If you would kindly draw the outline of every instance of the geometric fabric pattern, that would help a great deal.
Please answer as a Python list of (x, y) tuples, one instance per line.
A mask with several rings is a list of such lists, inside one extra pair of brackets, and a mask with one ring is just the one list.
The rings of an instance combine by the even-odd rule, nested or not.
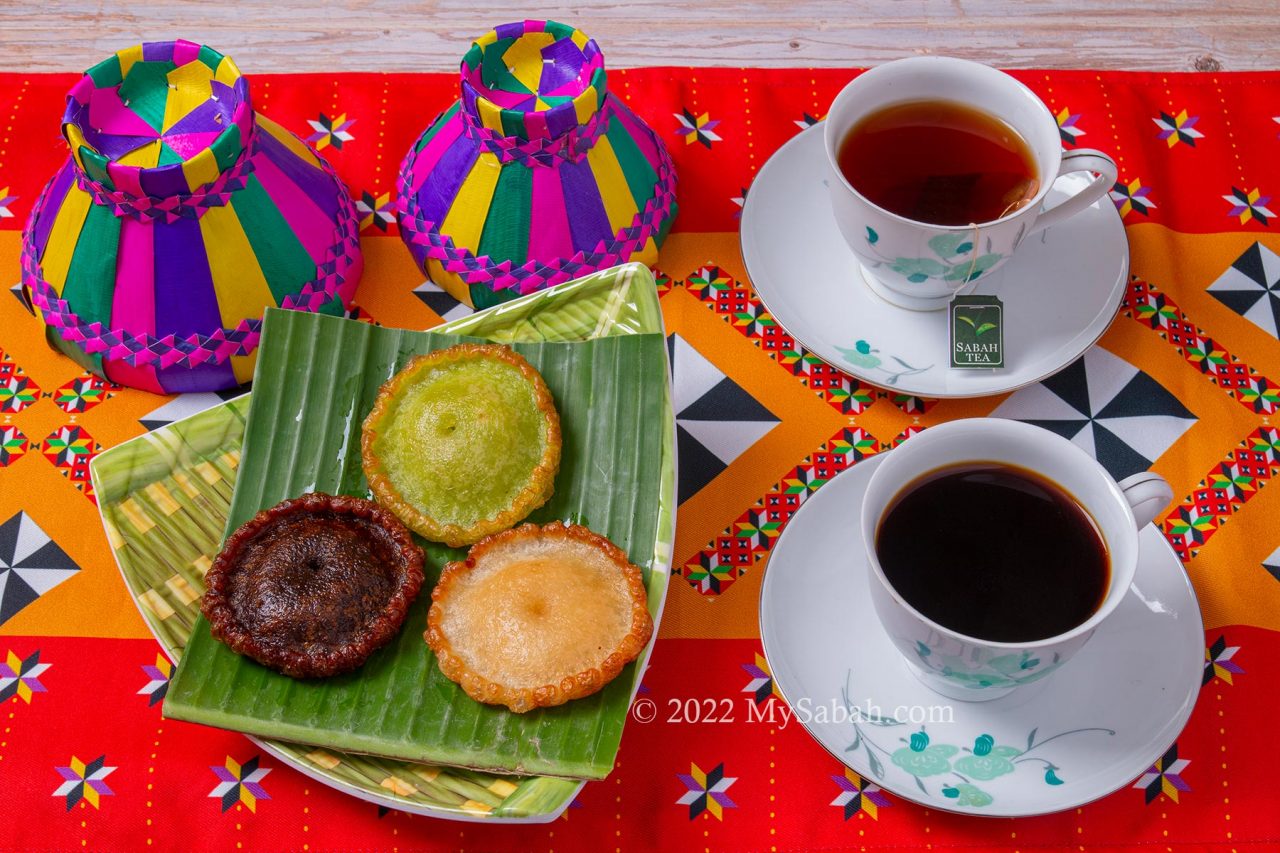
[(1178, 746), (1175, 741), (1155, 764), (1134, 783), (1133, 787), (1143, 790), (1145, 802), (1149, 804), (1163, 794), (1176, 804), (1179, 800), (1179, 793), (1190, 791), (1190, 786), (1180, 777), (1190, 763), (1188, 759), (1178, 758)]
[[(696, 296), (734, 328), (775, 359), (806, 386), (814, 390), (838, 411), (844, 414), (855, 415), (861, 413), (878, 397), (888, 397), (908, 411), (921, 411), (933, 402), (902, 394), (889, 394), (859, 381), (826, 363), (797, 344), (764, 308), (745, 280), (736, 281), (718, 266), (708, 265), (696, 270), (683, 283), (686, 290)], [(660, 293), (672, 286), (659, 281)]]
[(1280, 256), (1259, 242), (1249, 247), (1222, 275), (1209, 286), (1208, 292), (1225, 305), (1274, 337), (1280, 337)]
[(50, 434), (43, 443), (42, 452), (46, 459), (79, 490), (96, 503), (93, 490), (89, 464), (101, 447), (83, 426), (73, 423), (68, 423)]
[(1195, 418), (1174, 395), (1137, 367), (1100, 347), (1093, 347), (1066, 369), (1044, 381), (1017, 391), (990, 414), (994, 416), (1024, 421), (1057, 432), (1094, 456), (1116, 480), (1147, 470), (1195, 422)]
[(228, 755), (222, 765), (211, 765), (210, 769), (220, 781), (209, 793), (208, 797), (220, 800), (222, 813), (228, 812), (234, 805), (241, 804), (254, 813), (258, 801), (271, 799), (260, 782), (272, 769), (260, 767), (260, 756), (255, 755), (242, 765), (238, 763)]
[(1262, 414), (1270, 414), (1280, 410), (1280, 387), (1240, 359), (1190, 319), (1171, 296), (1150, 282), (1133, 275), (1127, 297), (1120, 312), (1151, 328), (1160, 338), (1174, 347), (1183, 359), (1251, 411)]
[(246, 392), (247, 387), (239, 387), (215, 392), (196, 392), (177, 395), (146, 414), (138, 422), (149, 431), (154, 430), (198, 413), (212, 406), (221, 404)]
[[(734, 370), (737, 381), (726, 382), (725, 373), (691, 345), (682, 330), (669, 336), (679, 445), (682, 504), (692, 506), (701, 489), (713, 492), (752, 474), (757, 445), (786, 441), (780, 433), (794, 433), (798, 421), (827, 424), (792, 448), (807, 455), (797, 466), (777, 472), (776, 479), (752, 487), (763, 491), (744, 512), (726, 519), (719, 533), (675, 570), (701, 595), (719, 597), (771, 549), (788, 521), (810, 494), (838, 472), (879, 449), (882, 444), (865, 430), (849, 426), (845, 416), (859, 413), (889, 394), (866, 387), (801, 349), (768, 314), (748, 284), (716, 266), (703, 266), (680, 282), (660, 274), (657, 280), (669, 321), (682, 329), (679, 317), (693, 305), (695, 314), (719, 318), (732, 333), (727, 341), (719, 329), (703, 329), (700, 346), (717, 348), (743, 338), (766, 359), (768, 378)], [(793, 408), (783, 420), (771, 392), (778, 384), (806, 390), (803, 414)], [(905, 415), (904, 403), (918, 411), (924, 409), (907, 396), (892, 397)], [(719, 364), (728, 370), (747, 355), (743, 353)], [(756, 406), (738, 400), (735, 389), (755, 398)], [(707, 484), (699, 471), (716, 474)], [(898, 428), (890, 427), (884, 437), (893, 439)], [(707, 449), (710, 444), (722, 449), (718, 456)], [(718, 399), (726, 401), (720, 405), (708, 405)], [(697, 439), (708, 435), (706, 446)]]
[(17, 364), (0, 349), (0, 415), (18, 413), (30, 406), (41, 396), (41, 390)]
[(841, 808), (845, 821), (860, 812), (864, 812), (873, 819), (878, 819), (878, 808), (890, 806), (890, 801), (878, 786), (863, 778), (847, 767), (842, 775), (832, 775), (831, 778), (840, 789), (841, 793), (829, 804)]
[(1206, 647), (1202, 688), (1206, 686), (1216, 678), (1221, 680), (1229, 685), (1234, 685), (1233, 676), (1243, 674), (1244, 670), (1231, 659), (1240, 651), (1240, 647), (1227, 645), (1225, 635), (1220, 635)]
[[(49, 349), (19, 290), (0, 300), (0, 694), (6, 716), (0, 738), (7, 846), (22, 849), (187, 849), (198, 821), (201, 846), (222, 849), (452, 849), (585, 851), (648, 848), (656, 836), (670, 849), (1057, 849), (1068, 834), (1086, 849), (1254, 848), (1275, 846), (1274, 771), (1265, 752), (1280, 672), (1280, 345), (1275, 334), (1280, 225), (1266, 209), (1280, 187), (1275, 93), (1280, 75), (1014, 72), (1060, 119), (1066, 145), (1095, 146), (1122, 160), (1116, 202), (1133, 254), (1118, 317), (1097, 344), (1062, 373), (1019, 391), (981, 399), (928, 399), (866, 384), (823, 362), (784, 329), (757, 296), (739, 251), (740, 202), (772, 153), (824, 112), (851, 75), (850, 69), (610, 69), (608, 91), (640, 116), (665, 144), (677, 175), (679, 213), (656, 261), (679, 430), (679, 502), (664, 618), (635, 708), (652, 701), (657, 717), (629, 719), (619, 762), (607, 781), (585, 785), (564, 818), (540, 828), (445, 823), (375, 806), (292, 771), (236, 733), (165, 720), (162, 705), (174, 667), (135, 613), (92, 502), (87, 467), (94, 454), (238, 394), (159, 396), (90, 379), (91, 369)], [(780, 693), (759, 641), (759, 596), (775, 544), (801, 507), (840, 473), (942, 422), (994, 414), (1048, 427), (1095, 455), (1117, 477), (1150, 467), (1168, 479), (1177, 497), (1156, 522), (1197, 593), (1208, 633), (1195, 655), (1203, 687), (1174, 751), (1144, 756), (1146, 769), (1113, 795), (1048, 818), (982, 821), (919, 807), (816, 747)], [(458, 95), (458, 74), (332, 74), (264, 76), (253, 81), (258, 106), (292, 136), (313, 134), (309, 120), (328, 115), (334, 132), (363, 131), (324, 148), (338, 176), (363, 202), (359, 240), (368, 268), (350, 317), (421, 330), (467, 311), (416, 266), (393, 220), (397, 158)], [(0, 118), (15, 128), (0, 153), (0, 199), (15, 216), (0, 219), (0, 282), (21, 276), (21, 227), (67, 149), (48, 143), (68, 85), (65, 75), (0, 74)], [(412, 791), (495, 810), (511, 792), (445, 780), (423, 772), (370, 779), (391, 798)], [(218, 480), (162, 491), (181, 503), (229, 495), (236, 467), (214, 453)], [(1159, 138), (1151, 117), (1185, 112), (1201, 136)], [(717, 137), (708, 149), (674, 117), (686, 109)], [(184, 553), (160, 520), (144, 545)], [(1221, 199), (1235, 187), (1257, 200), (1240, 214)], [(849, 624), (847, 644), (862, 643), (877, 627)], [(790, 281), (802, 297), (811, 272), (801, 267)], [(339, 761), (334, 777), (360, 771)]]
[(100, 796), (111, 796), (115, 794), (106, 783), (105, 778), (119, 768), (105, 765), (105, 755), (101, 755), (86, 764), (73, 755), (68, 766), (59, 766), (54, 768), (64, 781), (53, 793), (53, 797), (65, 797), (65, 809), (68, 813), (78, 804), (90, 804), (95, 810), (100, 808)]
[(118, 387), (92, 374), (86, 372), (65, 383), (52, 394), (55, 404), (66, 413), (73, 414), (84, 413), (113, 396)]
[(25, 435), (15, 426), (2, 426), (0, 430), (0, 467), (5, 467), (11, 464), (27, 452), (29, 446), (29, 442)]
[(437, 284), (427, 279), (413, 289), (413, 293), (428, 308), (440, 316), (444, 322), (448, 322), (471, 313), (472, 309), (457, 299)]
[(738, 808), (726, 792), (737, 780), (737, 777), (725, 777), (724, 772), (724, 764), (720, 763), (711, 770), (703, 772), (696, 763), (690, 765), (690, 773), (678, 773), (677, 776), (687, 789), (675, 803), (688, 806), (688, 819), (693, 820), (704, 813), (712, 815), (718, 820), (724, 820), (723, 808)]
[(19, 512), (0, 524), (0, 626), (6, 622), (21, 610), (52, 589), (77, 573), (80, 569), (52, 539), (24, 512)]
[(1280, 547), (1277, 547), (1269, 556), (1262, 561), (1262, 567), (1278, 581), (1280, 581)]
[(778, 419), (748, 393), (726, 376), (679, 335), (668, 335), (669, 356), (673, 378), (673, 403), (677, 427), (678, 458), (680, 463), (678, 499), (682, 502), (702, 488), (752, 445), (777, 425)]
[(148, 705), (154, 705), (162, 701), (167, 693), (167, 689), (173, 670), (173, 666), (163, 654), (157, 654), (155, 665), (145, 665), (141, 667), (150, 680), (137, 691), (137, 695), (145, 695), (149, 697)]
[(13, 651), (9, 650), (4, 661), (0, 663), (0, 703), (16, 695), (26, 704), (30, 704), (34, 694), (47, 692), (47, 688), (39, 680), (41, 675), (52, 666), (48, 663), (39, 663), (40, 651), (37, 650), (22, 660)]

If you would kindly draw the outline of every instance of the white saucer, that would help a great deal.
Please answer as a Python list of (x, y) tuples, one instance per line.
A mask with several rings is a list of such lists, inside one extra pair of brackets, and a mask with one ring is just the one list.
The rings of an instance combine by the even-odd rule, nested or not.
[(1201, 685), (1204, 648), (1203, 626), (1195, 595), (1174, 552), (1153, 526), (1142, 531), (1140, 563), (1129, 594), (1074, 658), (1050, 677), (988, 702), (951, 701), (921, 684), (880, 627), (867, 592), (868, 574), (857, 527), (862, 496), (878, 458), (873, 457), (838, 475), (804, 503), (786, 527), (767, 564), (760, 601), (761, 636), (771, 672), (793, 715), (828, 752), (866, 779), (900, 796), (931, 808), (990, 816), (1028, 816), (1074, 808), (1125, 786), (1149, 768), (1171, 745), (1188, 719)]
[[(999, 369), (950, 369), (947, 310), (923, 312), (895, 307), (872, 293), (833, 218), (826, 182), (827, 169), (821, 122), (789, 141), (766, 163), (749, 189), (741, 222), (741, 249), (754, 290), (771, 314), (797, 342), (832, 365), (863, 381), (911, 394), (937, 398), (982, 396), (1007, 392), (1044, 379), (1072, 363), (1103, 334), (1113, 320), (1128, 282), (1129, 248), (1119, 214), (1107, 196), (1065, 223), (1027, 239), (1013, 259), (988, 277), (980, 279), (973, 293), (998, 295), (1004, 303), (1006, 367)], [(1048, 198), (1052, 205), (1088, 181), (1081, 174), (1060, 178)]]

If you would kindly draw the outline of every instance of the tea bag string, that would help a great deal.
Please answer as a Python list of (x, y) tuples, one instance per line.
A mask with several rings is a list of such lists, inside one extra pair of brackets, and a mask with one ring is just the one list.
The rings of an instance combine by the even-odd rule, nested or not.
[[(970, 268), (965, 277), (965, 284), (957, 293), (962, 296), (968, 296), (976, 289), (977, 283), (973, 276), (979, 256), (979, 240), (982, 226), (976, 223), (970, 223), (973, 230), (971, 241), (973, 246)], [(1001, 215), (1002, 216), (1009, 212), (1008, 207)]]
[[(965, 285), (957, 294), (968, 297), (976, 288), (978, 283), (972, 277), (977, 265), (977, 261), (979, 257), (978, 247), (982, 226), (977, 223), (969, 223), (973, 229), (972, 242), (973, 246), (972, 257), (970, 268), (965, 278)], [(997, 221), (1020, 207), (1028, 200), (1024, 197), (1012, 202), (996, 217)]]

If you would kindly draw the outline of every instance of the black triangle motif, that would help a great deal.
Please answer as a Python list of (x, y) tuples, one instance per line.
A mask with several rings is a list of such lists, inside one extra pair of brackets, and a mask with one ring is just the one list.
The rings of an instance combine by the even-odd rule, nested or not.
[(1096, 459), (1108, 472), (1111, 476), (1117, 480), (1148, 470), (1153, 462), (1145, 458), (1114, 434), (1101, 425), (1092, 423)]
[(1258, 300), (1268, 295), (1266, 290), (1209, 290), (1208, 293), (1234, 312), (1243, 315), (1258, 302)]
[(24, 608), (38, 598), (38, 594), (13, 571), (7, 570), (5, 580), (3, 593), (0, 597), (0, 625), (2, 625)]
[(779, 419), (731, 379), (726, 377), (677, 415), (677, 420), (778, 422)]
[(1089, 400), (1087, 374), (1083, 356), (1055, 375), (1042, 381), (1042, 385), (1065, 401), (1087, 418), (1091, 415)]
[(10, 291), (26, 311), (34, 316), (35, 312), (30, 302), (28, 301), (26, 292), (22, 283), (20, 282), (11, 287)]
[(1241, 255), (1231, 266), (1236, 269), (1263, 287), (1267, 287), (1266, 275), (1261, 252), (1261, 244), (1256, 242), (1247, 249)]
[(17, 512), (0, 526), (0, 569), (7, 568), (12, 565), (16, 551), (16, 546), (19, 528), (23, 517), (23, 512)]
[(1275, 330), (1280, 333), (1280, 298), (1275, 291), (1269, 291), (1266, 296), (1268, 300), (1272, 315)]
[(1139, 371), (1094, 417), (1098, 419), (1151, 416), (1168, 416), (1191, 420), (1196, 418), (1173, 394), (1144, 372)]
[(1073, 439), (1084, 428), (1091, 422), (1083, 418), (1078, 420), (1024, 420), (1025, 423), (1043, 428), (1069, 440)]
[(429, 283), (412, 292), (431, 310), (443, 318), (450, 311), (458, 307), (461, 303), (447, 292), (442, 289), (435, 289)]
[[(138, 422), (149, 431), (153, 431), (198, 413), (201, 409), (182, 410), (175, 416), (162, 415), (155, 418), (156, 413), (173, 405), (177, 402), (186, 398), (178, 397), (152, 410), (146, 417), (140, 418)], [(226, 402), (236, 398), (250, 391), (252, 382), (215, 392), (200, 392), (211, 393), (222, 402)], [(209, 408), (218, 404), (208, 404)]]
[(34, 552), (12, 566), (13, 568), (32, 569), (42, 569), (79, 571), (79, 567), (63, 550), (57, 543), (50, 539)]
[[(672, 331), (666, 335), (665, 341), (667, 350), (668, 366), (675, 396), (674, 405), (688, 405), (690, 396), (704, 387), (708, 390), (717, 382), (724, 378), (724, 372), (708, 359), (684, 338)], [(686, 387), (691, 380), (694, 384), (694, 388)], [(681, 411), (676, 411), (677, 419)]]
[(699, 491), (724, 470), (728, 466), (723, 462), (682, 427), (677, 424), (677, 449), (679, 466), (678, 479), (678, 505)]
[(1275, 564), (1263, 563), (1262, 567), (1278, 581), (1280, 581), (1280, 565)]

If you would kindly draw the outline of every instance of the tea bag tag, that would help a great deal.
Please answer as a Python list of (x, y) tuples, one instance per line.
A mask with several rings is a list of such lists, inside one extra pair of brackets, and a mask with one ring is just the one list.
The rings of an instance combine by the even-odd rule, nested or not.
[(950, 367), (964, 369), (1004, 367), (1003, 325), (1003, 306), (1001, 300), (993, 295), (955, 295), (948, 307), (950, 338)]

